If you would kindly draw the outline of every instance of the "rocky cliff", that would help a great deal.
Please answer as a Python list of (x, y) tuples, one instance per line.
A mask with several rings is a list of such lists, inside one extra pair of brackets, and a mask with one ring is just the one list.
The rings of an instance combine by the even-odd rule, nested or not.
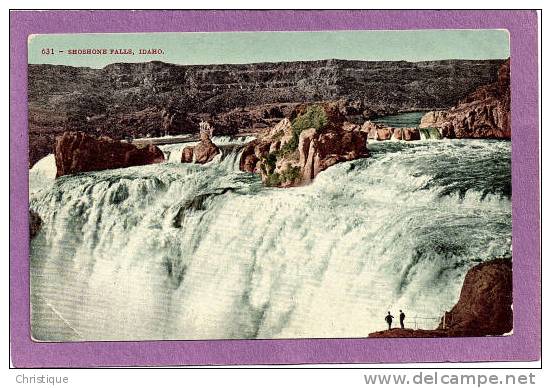
[(451, 107), (478, 87), (497, 81), (497, 69), (502, 61), (496, 60), (471, 61), (455, 60), (409, 63), (404, 61), (386, 62), (331, 60), (321, 61), (225, 65), (183, 66), (159, 62), (111, 64), (101, 69), (80, 68), (48, 65), (28, 65), (28, 78), (30, 161), (31, 165), (52, 151), (55, 137), (65, 131), (81, 131), (98, 136), (105, 135), (115, 139), (197, 132), (199, 121), (206, 120), (213, 124), (217, 134), (231, 134), (239, 131), (271, 127), (285, 117), (291, 117), (298, 104), (327, 101), (339, 101), (341, 111), (350, 122), (361, 123), (374, 116), (402, 111), (423, 110), (439, 110)]
[(458, 302), (450, 311), (445, 313), (438, 328), (431, 330), (396, 329), (381, 331), (369, 334), (369, 337), (378, 338), (418, 337), (447, 337), (501, 335), (511, 332), (513, 328), (513, 316), (512, 305), (513, 301), (512, 274), (512, 260), (500, 258), (479, 264), (470, 269), (466, 274)]
[(55, 159), (57, 171), (56, 177), (83, 172), (130, 167), (130, 166), (143, 165), (157, 163), (164, 161), (164, 156), (161, 150), (154, 145), (136, 146), (132, 144), (126, 143), (106, 137), (95, 138), (82, 132), (65, 132), (62, 136), (58, 137), (55, 144)]
[(365, 157), (369, 155), (367, 148), (367, 133), (360, 130), (360, 126), (347, 123), (345, 117), (340, 111), (338, 104), (329, 103), (301, 107), (292, 122), (286, 118), (272, 128), (261, 133), (258, 138), (247, 144), (241, 155), (240, 170), (260, 174), (264, 183), (269, 186), (284, 187), (298, 186), (308, 184), (322, 171), (338, 163)]
[(486, 138), (511, 139), (510, 76), (510, 64), (508, 60), (499, 67), (497, 81), (480, 87), (463, 99), (455, 106), (448, 110), (432, 111), (422, 117), (420, 128), (438, 128), (443, 137), (452, 138)]

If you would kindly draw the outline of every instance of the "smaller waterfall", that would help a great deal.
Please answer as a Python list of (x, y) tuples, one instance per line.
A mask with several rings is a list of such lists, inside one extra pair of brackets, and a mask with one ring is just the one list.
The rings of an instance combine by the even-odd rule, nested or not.
[[(215, 136), (212, 140), (220, 149), (222, 152), (206, 165), (220, 164), (225, 169), (229, 171), (239, 170), (239, 161), (242, 149), (244, 145), (255, 139), (255, 136)], [(182, 152), (185, 147), (198, 145), (198, 142), (189, 142), (185, 143), (181, 143), (159, 146), (165, 156), (166, 161), (169, 163), (181, 163), (181, 158)]]
[[(239, 171), (239, 166), (240, 156), (244, 145), (256, 138), (253, 136), (243, 136), (239, 137), (227, 136), (213, 137), (213, 141), (220, 149), (222, 152), (206, 165), (210, 166), (217, 165), (224, 170), (229, 171)], [(29, 171), (29, 193), (33, 194), (43, 189), (51, 187), (55, 180), (57, 171), (54, 154), (50, 154), (37, 162)], [(180, 164), (183, 149), (188, 146), (195, 146), (199, 142), (188, 142), (184, 143), (179, 143), (163, 145), (159, 146), (165, 157), (165, 163), (169, 163)]]
[(239, 171), (239, 166), (240, 158), (243, 148), (243, 144), (227, 144), (225, 145), (220, 145), (219, 147), (221, 152), (210, 162), (209, 161), (208, 165), (219, 164), (222, 169), (229, 171)]
[(183, 149), (188, 146), (195, 146), (199, 142), (188, 142), (184, 143), (178, 143), (158, 146), (164, 154), (165, 161), (171, 163), (181, 163), (181, 158)]
[(426, 140), (433, 139), (435, 140), (442, 139), (442, 137), (438, 129), (436, 128), (419, 128), (421, 140)]

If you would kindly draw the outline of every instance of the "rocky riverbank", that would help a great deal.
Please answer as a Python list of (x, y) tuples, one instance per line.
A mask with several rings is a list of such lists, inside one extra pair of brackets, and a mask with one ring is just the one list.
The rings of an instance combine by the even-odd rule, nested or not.
[(499, 67), (497, 81), (490, 84), (479, 87), (453, 107), (447, 110), (430, 111), (421, 119), (420, 128), (438, 128), (442, 136), (448, 138), (478, 138), (511, 139), (510, 80), (510, 61), (508, 60)]
[(513, 331), (513, 316), (512, 305), (513, 301), (512, 284), (512, 260), (505, 258), (500, 258), (476, 265), (470, 269), (465, 277), (459, 300), (455, 306), (441, 318), (441, 324), (434, 330), (395, 329), (376, 332), (368, 334), (370, 338), (428, 337), (446, 337), (502, 335)]

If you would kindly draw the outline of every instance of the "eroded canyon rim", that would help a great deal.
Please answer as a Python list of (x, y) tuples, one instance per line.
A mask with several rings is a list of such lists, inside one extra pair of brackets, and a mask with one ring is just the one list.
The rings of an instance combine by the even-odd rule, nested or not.
[(201, 120), (208, 120), (214, 127), (216, 136), (271, 127), (285, 117), (292, 117), (298, 104), (326, 101), (339, 102), (342, 111), (349, 121), (360, 124), (373, 117), (407, 111), (430, 111), (448, 109), (480, 86), (496, 82), (501, 60), (450, 60), (417, 62), (395, 61), (354, 61), (330, 59), (315, 61), (245, 64), (241, 65), (177, 65), (160, 62), (134, 63), (115, 63), (100, 69), (78, 67), (30, 64), (28, 68), (29, 102), (29, 161), (31, 166), (43, 157), (51, 153), (56, 137), (64, 131), (82, 131), (95, 135), (104, 135), (116, 139), (197, 132), (198, 124)]

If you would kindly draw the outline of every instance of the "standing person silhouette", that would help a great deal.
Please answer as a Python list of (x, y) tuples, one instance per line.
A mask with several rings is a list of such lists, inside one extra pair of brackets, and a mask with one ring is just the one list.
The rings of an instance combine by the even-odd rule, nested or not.
[(385, 317), (385, 321), (386, 321), (388, 325), (388, 329), (391, 330), (392, 321), (394, 317), (391, 315), (390, 311), (388, 311), (388, 315)]
[(400, 318), (400, 325), (403, 330), (404, 328), (404, 323), (405, 315), (402, 310), (398, 310), (400, 311), (399, 320)]

